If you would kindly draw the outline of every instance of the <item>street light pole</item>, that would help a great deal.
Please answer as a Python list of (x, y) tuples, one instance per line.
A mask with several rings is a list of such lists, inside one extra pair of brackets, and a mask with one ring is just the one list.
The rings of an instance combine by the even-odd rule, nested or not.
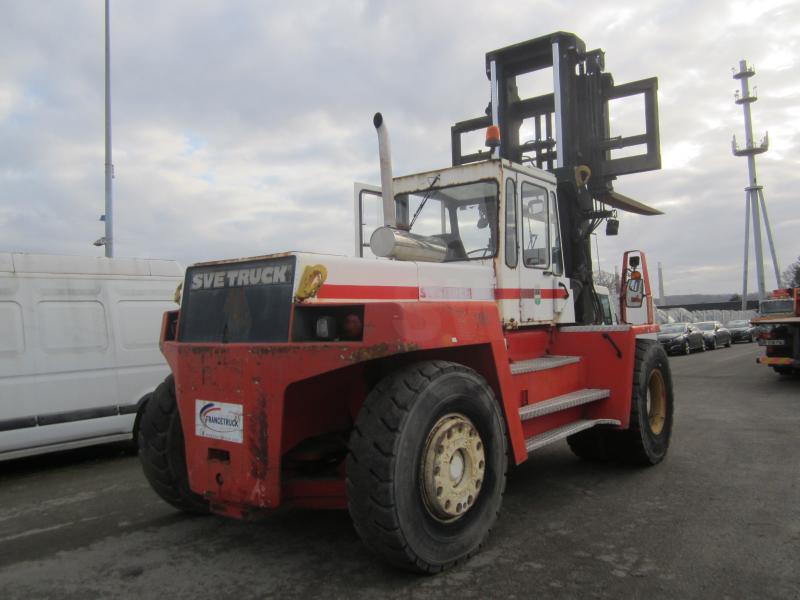
[(105, 228), (105, 256), (109, 258), (113, 257), (114, 253), (113, 228), (113, 206), (112, 187), (113, 171), (111, 137), (111, 114), (110, 91), (110, 41), (109, 18), (109, 0), (105, 0), (105, 212), (104, 216)]

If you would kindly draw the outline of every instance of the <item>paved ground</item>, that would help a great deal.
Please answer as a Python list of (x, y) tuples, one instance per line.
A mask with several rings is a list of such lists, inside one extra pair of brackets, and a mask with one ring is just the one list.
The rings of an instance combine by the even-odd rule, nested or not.
[(671, 455), (657, 468), (640, 470), (614, 466), (597, 467), (575, 459), (564, 442), (545, 449), (510, 474), (503, 513), (483, 552), (465, 565), (435, 578), (411, 576), (386, 567), (362, 547), (344, 512), (294, 512), (272, 515), (254, 524), (215, 518), (188, 518), (174, 512), (148, 489), (135, 457), (116, 446), (0, 465), (0, 598), (170, 598), (286, 598), (303, 597), (380, 598), (800, 598), (800, 379), (787, 380), (754, 363), (756, 345), (741, 345), (672, 360), (678, 402)]

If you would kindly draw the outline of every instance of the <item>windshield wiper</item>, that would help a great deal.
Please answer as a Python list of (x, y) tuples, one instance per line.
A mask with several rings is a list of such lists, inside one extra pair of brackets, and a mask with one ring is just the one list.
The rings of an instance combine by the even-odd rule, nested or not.
[(437, 174), (426, 191), (426, 193), (417, 209), (414, 214), (408, 227), (409, 232), (412, 229), (415, 222), (425, 204), (431, 195), (434, 187), (441, 177)]

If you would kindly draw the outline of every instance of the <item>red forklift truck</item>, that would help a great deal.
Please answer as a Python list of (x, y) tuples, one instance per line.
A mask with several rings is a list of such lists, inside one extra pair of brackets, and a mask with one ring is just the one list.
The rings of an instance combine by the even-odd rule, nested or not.
[[(488, 53), (485, 62), (492, 96), (485, 115), (452, 126), (453, 166), (424, 173), (393, 178), (386, 125), (380, 113), (373, 118), (380, 142), (381, 187), (356, 185), (356, 258), (299, 252), (199, 264), (187, 268), (180, 308), (164, 315), (160, 346), (173, 373), (157, 388), (139, 416), (139, 451), (145, 475), (159, 496), (182, 511), (245, 518), (283, 505), (348, 510), (364, 543), (394, 565), (422, 573), (437, 573), (477, 553), (498, 516), (509, 466), (525, 462), (536, 449), (565, 438), (575, 455), (591, 461), (619, 460), (645, 466), (658, 464), (667, 454), (673, 422), (673, 392), (668, 358), (658, 342), (645, 254), (629, 250), (623, 258), (619, 323), (607, 325), (592, 279), (590, 234), (605, 221), (608, 235), (618, 231), (617, 209), (651, 216), (658, 211), (614, 191), (611, 183), (618, 175), (660, 168), (655, 78), (615, 86), (600, 50), (589, 51), (574, 34), (559, 32)], [(628, 96), (643, 96), (646, 131), (626, 139), (610, 135), (608, 103)], [(532, 98), (519, 98), (516, 77), (552, 67), (554, 90)], [(486, 128), (488, 150), (466, 155), (460, 149), (463, 134)], [(643, 145), (644, 154), (616, 158), (611, 150)], [(522, 122), (533, 123), (534, 140), (520, 141)], [(382, 223), (368, 222), (376, 210)]]

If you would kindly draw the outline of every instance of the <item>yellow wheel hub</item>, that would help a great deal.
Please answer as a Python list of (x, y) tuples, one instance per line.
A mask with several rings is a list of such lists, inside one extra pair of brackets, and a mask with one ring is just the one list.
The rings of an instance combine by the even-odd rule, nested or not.
[(469, 418), (461, 414), (453, 413), (440, 418), (431, 430), (422, 453), (421, 484), (425, 506), (431, 515), (441, 521), (453, 521), (464, 515), (474, 505), (483, 483), (485, 468), (485, 456), (483, 443), (477, 430)]
[(666, 388), (662, 373), (659, 369), (654, 369), (650, 374), (647, 387), (647, 415), (650, 428), (653, 434), (658, 435), (662, 432), (666, 418)]

